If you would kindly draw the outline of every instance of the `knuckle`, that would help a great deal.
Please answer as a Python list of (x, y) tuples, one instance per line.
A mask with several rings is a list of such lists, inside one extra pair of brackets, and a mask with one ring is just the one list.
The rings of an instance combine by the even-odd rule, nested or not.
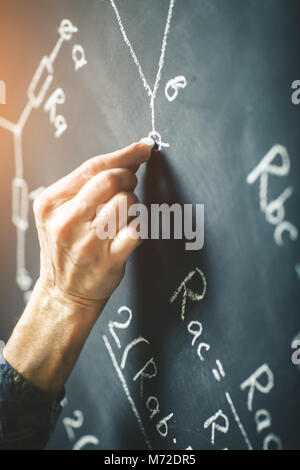
[(125, 172), (128, 183), (134, 187), (137, 185), (138, 181), (138, 180), (137, 176), (133, 172), (129, 170), (125, 170)]
[(131, 193), (130, 192), (129, 200), (129, 204), (135, 204), (139, 203), (139, 200), (137, 196), (135, 195), (137, 194)]
[(106, 184), (108, 188), (109, 192), (114, 193), (118, 192), (118, 191), (120, 187), (120, 179), (116, 173), (114, 172), (107, 172), (106, 177), (105, 175)]
[(126, 200), (128, 206), (130, 206), (139, 202), (139, 200), (135, 193), (129, 192), (123, 192), (119, 194), (121, 198)]
[(55, 220), (52, 225), (51, 229), (52, 235), (54, 239), (57, 243), (61, 243), (65, 241), (69, 236), (69, 231), (70, 225), (69, 220)]
[(91, 175), (92, 168), (93, 166), (91, 161), (87, 161), (83, 163), (82, 163), (78, 169), (78, 174), (80, 174), (81, 178), (86, 179), (90, 177)]
[(81, 177), (85, 179), (89, 179), (90, 178), (99, 171), (103, 170), (102, 169), (102, 159), (98, 155), (87, 160), (80, 165), (77, 170)]
[(70, 240), (70, 236), (73, 230), (78, 228), (78, 222), (76, 214), (77, 214), (73, 207), (67, 207), (64, 211), (59, 210), (50, 220), (48, 226), (48, 230), (50, 231), (53, 238), (57, 243), (64, 243), (68, 240)]
[(43, 193), (44, 194), (40, 195), (34, 200), (33, 205), (33, 210), (35, 217), (35, 218), (40, 220), (45, 218), (48, 212), (49, 208), (49, 202), (47, 196)]
[(105, 168), (106, 157), (103, 155), (98, 155), (91, 158), (85, 162), (86, 167), (89, 171), (94, 173), (95, 172), (103, 171)]

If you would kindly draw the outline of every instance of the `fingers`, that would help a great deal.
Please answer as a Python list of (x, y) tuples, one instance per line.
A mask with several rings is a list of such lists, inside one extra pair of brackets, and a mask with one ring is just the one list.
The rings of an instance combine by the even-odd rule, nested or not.
[(134, 143), (124, 148), (111, 153), (98, 156), (92, 158), (83, 163), (82, 165), (66, 176), (47, 188), (44, 192), (48, 200), (52, 200), (55, 205), (58, 205), (63, 203), (75, 196), (86, 183), (99, 173), (106, 170), (120, 168), (128, 169), (135, 173), (140, 165), (146, 162), (150, 157), (152, 148), (150, 144), (151, 138), (148, 143), (140, 142)]
[(110, 246), (110, 254), (113, 258), (117, 260), (117, 262), (121, 264), (126, 262), (128, 258), (135, 249), (142, 243), (142, 239), (137, 237), (135, 232), (129, 224), (120, 230), (115, 238), (111, 241)]
[[(105, 169), (118, 168), (118, 167), (122, 168), (137, 169), (141, 164), (146, 162), (150, 158), (152, 146), (151, 146), (141, 141), (130, 145), (120, 150), (111, 153), (98, 156), (94, 157), (86, 162), (87, 170), (90, 170), (92, 172), (97, 172), (102, 171)], [(154, 146), (154, 140), (153, 143)]]
[[(99, 239), (107, 237), (109, 239), (109, 254), (114, 264), (121, 265), (125, 263), (132, 252), (141, 244), (142, 240), (139, 236), (134, 227), (131, 226), (129, 222), (132, 218), (128, 216), (129, 208), (134, 204), (138, 204), (138, 199), (133, 193), (119, 193), (108, 202), (100, 211), (94, 220), (92, 225), (96, 228), (96, 233)], [(103, 230), (103, 228), (108, 226), (107, 231)], [(119, 213), (123, 210), (122, 214)]]
[(114, 196), (111, 200), (101, 207), (92, 223), (92, 227), (96, 229), (96, 233), (99, 239), (113, 239), (121, 229), (126, 226), (130, 218), (128, 215), (128, 211), (131, 206), (138, 203), (138, 199), (135, 194), (127, 192), (120, 192)]
[(70, 202), (73, 207), (78, 207), (78, 210), (83, 209), (81, 216), (86, 220), (90, 219), (94, 219), (98, 206), (107, 202), (116, 194), (123, 191), (126, 192), (133, 192), (137, 184), (137, 178), (133, 172), (127, 169), (116, 168), (116, 169), (106, 170), (96, 175), (87, 182)]

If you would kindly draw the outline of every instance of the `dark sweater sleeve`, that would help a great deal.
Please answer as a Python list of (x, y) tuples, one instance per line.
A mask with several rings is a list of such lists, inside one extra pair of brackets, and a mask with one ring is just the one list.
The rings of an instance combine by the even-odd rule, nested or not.
[(28, 382), (8, 364), (2, 359), (0, 366), (0, 450), (31, 449), (44, 449), (53, 431), (57, 420), (62, 409), (61, 401), (65, 398), (65, 390), (63, 389), (56, 399), (51, 397)]

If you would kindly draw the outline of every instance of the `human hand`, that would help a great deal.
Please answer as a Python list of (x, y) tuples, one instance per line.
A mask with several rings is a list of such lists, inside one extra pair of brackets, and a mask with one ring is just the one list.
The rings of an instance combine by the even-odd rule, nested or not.
[(104, 223), (102, 212), (96, 217), (97, 206), (104, 204), (106, 216), (110, 211), (117, 211), (120, 199), (126, 200), (128, 208), (139, 201), (133, 192), (137, 184), (136, 172), (140, 165), (149, 159), (154, 142), (148, 138), (139, 142), (112, 153), (91, 158), (74, 171), (46, 189), (34, 202), (34, 211), (41, 249), (41, 262), (40, 281), (53, 296), (98, 310), (105, 303), (122, 279), (128, 257), (141, 241), (133, 238), (129, 226), (118, 227), (118, 233), (114, 239), (109, 238), (102, 240), (97, 237), (96, 226)]

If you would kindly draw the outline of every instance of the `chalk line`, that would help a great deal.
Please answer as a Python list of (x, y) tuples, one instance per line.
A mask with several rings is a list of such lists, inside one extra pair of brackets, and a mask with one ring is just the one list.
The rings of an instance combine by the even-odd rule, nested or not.
[(114, 0), (109, 0), (115, 12), (117, 19), (118, 24), (125, 43), (129, 50), (132, 58), (137, 67), (139, 75), (142, 80), (145, 89), (150, 97), (150, 109), (151, 115), (152, 133), (156, 133), (155, 124), (155, 112), (154, 103), (159, 86), (161, 78), (161, 74), (164, 64), (166, 50), (167, 44), (167, 37), (169, 32), (175, 0), (170, 0), (167, 17), (161, 48), (161, 52), (158, 65), (158, 69), (154, 83), (153, 90), (150, 86), (147, 81), (144, 73), (137, 56), (127, 35), (121, 19), (119, 11), (116, 5)]
[(250, 442), (244, 427), (238, 415), (230, 396), (228, 392), (226, 392), (225, 395), (230, 406), (236, 422), (239, 428), (244, 439), (249, 450), (253, 450), (253, 448)]
[(133, 412), (136, 418), (141, 431), (144, 437), (146, 443), (149, 449), (152, 449), (140, 416), (135, 405), (133, 400), (131, 396), (124, 377), (119, 367), (115, 356), (113, 352), (110, 344), (106, 336), (107, 335), (103, 335), (103, 339), (112, 361), (114, 367), (116, 371), (123, 388), (126, 396), (131, 406)]

